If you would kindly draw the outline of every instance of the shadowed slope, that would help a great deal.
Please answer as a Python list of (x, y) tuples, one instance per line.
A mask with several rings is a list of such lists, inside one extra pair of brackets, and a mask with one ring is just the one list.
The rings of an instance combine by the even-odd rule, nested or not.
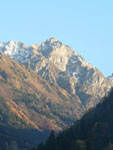
[[(57, 150), (112, 150), (113, 148), (113, 89), (112, 89), (108, 96), (103, 99), (103, 101), (94, 108), (90, 110), (79, 120), (70, 128), (57, 135), (54, 139), (55, 140), (51, 142), (50, 137), (48, 139), (45, 145), (42, 149), (43, 150), (51, 150), (50, 145), (53, 146), (52, 143), (54, 143), (54, 149)], [(39, 150), (40, 150), (40, 145), (38, 149)]]

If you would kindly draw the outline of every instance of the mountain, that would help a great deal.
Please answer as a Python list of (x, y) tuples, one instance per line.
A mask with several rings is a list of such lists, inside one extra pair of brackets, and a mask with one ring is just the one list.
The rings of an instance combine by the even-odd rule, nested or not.
[[(4, 139), (2, 143), (0, 143), (0, 147), (4, 147), (4, 143), (9, 142), (15, 141), (21, 145), (34, 145), (47, 138), (47, 137), (52, 129), (57, 132), (73, 124), (76, 118), (80, 118), (85, 110), (82, 105), (68, 94), (68, 92), (57, 86), (51, 86), (48, 81), (45, 80), (32, 70), (27, 70), (25, 67), (14, 60), (8, 57), (4, 54), (0, 54), (0, 139)], [(80, 108), (82, 110), (79, 112)]]
[[(100, 102), (101, 98), (108, 93), (113, 84), (109, 79), (105, 78), (99, 70), (88, 63), (78, 54), (69, 47), (58, 41), (54, 37), (44, 42), (36, 45), (28, 46), (20, 42), (10, 41), (6, 43), (0, 43), (0, 93), (1, 99), (4, 103), (3, 110), (9, 110), (4, 112), (5, 116), (1, 121), (0, 129), (1, 127), (1, 134), (0, 138), (3, 139), (5, 136), (4, 143), (10, 139), (11, 139), (11, 142), (15, 140), (22, 145), (25, 143), (25, 145), (35, 145), (41, 141), (46, 139), (52, 129), (57, 132), (70, 126), (86, 112), (89, 108), (93, 107)], [(14, 117), (10, 119), (7, 118), (9, 114), (13, 115)], [(6, 118), (7, 123), (2, 121)]]
[(56, 138), (54, 132), (51, 133), (45, 144), (45, 146), (42, 142), (38, 147), (38, 150), (81, 150), (113, 150), (113, 88), (108, 95), (109, 96), (104, 97), (100, 104), (97, 105), (96, 108), (90, 109), (80, 120), (76, 121), (74, 125), (66, 130), (65, 130), (57, 135)]
[[(82, 105), (72, 97), (66, 91), (61, 88), (57, 86), (51, 86), (48, 82), (31, 70), (27, 70), (24, 66), (17, 63), (17, 62), (3, 54), (0, 57), (1, 57), (0, 62), (0, 96), (1, 96), (6, 100), (8, 104), (15, 113), (17, 113), (20, 118), (24, 118), (27, 122), (39, 130), (44, 130), (48, 128), (56, 130), (56, 131), (66, 127), (66, 126), (71, 124), (77, 117), (79, 118), (83, 113), (84, 109)], [(81, 112), (78, 111), (81, 109)]]
[(112, 75), (107, 77), (107, 79), (111, 81), (113, 84), (113, 73)]
[(17, 148), (21, 148), (21, 150), (27, 149), (28, 150), (34, 145), (36, 145), (37, 141), (40, 141), (40, 139), (44, 140), (47, 133), (42, 133), (36, 129), (30, 124), (27, 123), (26, 120), (25, 120), (12, 110), (13, 108), (13, 107), (11, 108), (8, 103), (4, 98), (0, 96), (0, 149), (3, 150), (17, 150)]
[[(11, 58), (24, 65), (26, 68), (31, 69), (50, 83), (52, 87), (56, 86), (59, 87), (67, 93), (73, 99), (82, 106), (83, 111), (95, 106), (100, 100), (103, 96), (104, 97), (109, 90), (113, 85), (113, 84), (110, 79), (105, 78), (101, 72), (96, 68), (90, 64), (85, 61), (79, 54), (74, 51), (68, 46), (59, 41), (54, 38), (51, 38), (46, 41), (39, 44), (34, 44), (31, 46), (29, 46), (25, 44), (20, 42), (10, 41), (6, 43), (0, 43), (0, 52), (5, 54)], [(79, 112), (81, 111), (80, 109)]]

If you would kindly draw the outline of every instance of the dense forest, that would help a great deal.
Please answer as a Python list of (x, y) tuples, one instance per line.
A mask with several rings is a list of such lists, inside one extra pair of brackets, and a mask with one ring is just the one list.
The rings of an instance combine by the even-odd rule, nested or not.
[(33, 149), (40, 150), (113, 150), (113, 89), (111, 89), (110, 93), (105, 97), (103, 99), (96, 107), (89, 110), (80, 120), (76, 121), (74, 125), (71, 127), (61, 132), (57, 135), (54, 134), (54, 131), (52, 131), (46, 142), (47, 143), (40, 143), (40, 144), (37, 148), (33, 148)]
[(45, 138), (43, 137), (47, 134), (45, 133), (44, 133), (45, 135), (41, 134), (38, 130), (34, 129), (32, 126), (28, 125), (14, 113), (13, 113), (3, 97), (0, 96), (0, 150), (21, 150), (25, 149), (27, 150), (31, 149), (31, 147), (37, 143), (38, 139), (38, 138), (43, 139)]

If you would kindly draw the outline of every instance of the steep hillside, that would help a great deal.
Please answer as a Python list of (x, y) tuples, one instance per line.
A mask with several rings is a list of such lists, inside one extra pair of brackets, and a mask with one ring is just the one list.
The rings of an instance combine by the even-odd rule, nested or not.
[(8, 150), (7, 147), (8, 147), (13, 150), (11, 147), (15, 146), (21, 148), (21, 150), (23, 150), (23, 148), (27, 148), (27, 150), (33, 146), (34, 145), (36, 145), (37, 141), (44, 140), (47, 133), (42, 133), (34, 128), (33, 127), (30, 123), (29, 125), (24, 118), (19, 117), (18, 114), (17, 114), (13, 111), (12, 110), (5, 99), (4, 98), (0, 96), (0, 149), (3, 150)]
[[(9, 127), (18, 129), (24, 129), (28, 131), (28, 135), (30, 132), (31, 136), (31, 139), (30, 136), (23, 136), (25, 139), (25, 141), (31, 144), (35, 144), (43, 139), (44, 140), (48, 135), (50, 130), (55, 130), (56, 132), (61, 130), (69, 126), (78, 118), (83, 114), (85, 110), (81, 103), (75, 100), (79, 98), (75, 96), (74, 98), (69, 95), (66, 91), (57, 86), (51, 86), (48, 82), (44, 80), (36, 74), (36, 73), (29, 69), (29, 71), (23, 66), (19, 64), (15, 61), (11, 59), (3, 54), (0, 54), (0, 95), (2, 99), (3, 103), (5, 103), (4, 107), (5, 113), (5, 118), (7, 122), (3, 122), (2, 115), (0, 122), (7, 126), (9, 129)], [(11, 133), (9, 131), (11, 130), (8, 130), (7, 136), (11, 137)], [(8, 111), (8, 110), (15, 116), (13, 119), (13, 117)], [(23, 134), (18, 135), (17, 133), (17, 135), (21, 137)], [(35, 134), (34, 130), (36, 130)], [(10, 119), (11, 116), (11, 121)]]
[[(0, 43), (0, 96), (4, 102), (5, 118), (7, 122), (4, 123), (1, 115), (1, 132), (7, 141), (7, 136), (10, 139), (16, 139), (17, 142), (25, 141), (26, 144), (34, 145), (40, 141), (45, 140), (51, 130), (53, 130), (57, 132), (73, 124), (75, 120), (80, 118), (88, 109), (95, 106), (100, 100), (109, 90), (113, 84), (109, 79), (105, 78), (99, 70), (94, 67), (86, 62), (80, 55), (73, 51), (70, 47), (65, 45), (53, 38), (37, 45), (28, 46), (22, 43), (18, 42), (11, 41), (7, 43)], [(14, 118), (9, 119), (9, 111), (13, 114)], [(6, 124), (5, 130), (2, 130), (5, 124)], [(20, 138), (22, 135), (23, 139), (21, 141)], [(24, 132), (17, 132), (19, 131), (23, 131), (24, 128)], [(13, 131), (14, 135), (11, 136)]]
[[(52, 86), (56, 86), (59, 87), (67, 93), (73, 98), (74, 98), (77, 103), (81, 103), (81, 104), (84, 108), (86, 110), (96, 105), (100, 100), (109, 90), (113, 84), (110, 80), (106, 79), (103, 75), (99, 70), (88, 63), (78, 54), (74, 51), (68, 46), (59, 41), (54, 38), (50, 38), (50, 39), (42, 43), (36, 45), (28, 46), (23, 43), (11, 41), (7, 43), (1, 43), (0, 46), (0, 50), (3, 54), (4, 53), (15, 60), (21, 64), (25, 65), (26, 68), (30, 68), (37, 73), (42, 77), (48, 81)], [(78, 97), (77, 99), (74, 97)]]
[(108, 96), (103, 99), (101, 103), (96, 106), (97, 107), (90, 110), (79, 120), (70, 128), (66, 130), (59, 134), (55, 137), (54, 133), (52, 132), (45, 144), (44, 146), (42, 142), (39, 146), (38, 149), (39, 150), (81, 150), (113, 150), (113, 89), (112, 89)]

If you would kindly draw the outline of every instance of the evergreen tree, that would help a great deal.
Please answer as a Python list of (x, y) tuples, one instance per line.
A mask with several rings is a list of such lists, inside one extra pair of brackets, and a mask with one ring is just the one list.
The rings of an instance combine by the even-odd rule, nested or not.
[(16, 141), (13, 141), (10, 146), (9, 149), (12, 150), (19, 150), (18, 146)]
[(44, 150), (44, 145), (42, 141), (38, 146), (37, 150)]
[(5, 144), (5, 150), (9, 150), (9, 147), (7, 141)]
[(87, 150), (86, 143), (82, 140), (77, 140), (76, 143), (76, 150)]
[(52, 131), (46, 142), (45, 147), (46, 145), (46, 150), (55, 150), (55, 135), (54, 131)]
[(103, 150), (113, 150), (113, 144), (110, 143), (108, 147)]

